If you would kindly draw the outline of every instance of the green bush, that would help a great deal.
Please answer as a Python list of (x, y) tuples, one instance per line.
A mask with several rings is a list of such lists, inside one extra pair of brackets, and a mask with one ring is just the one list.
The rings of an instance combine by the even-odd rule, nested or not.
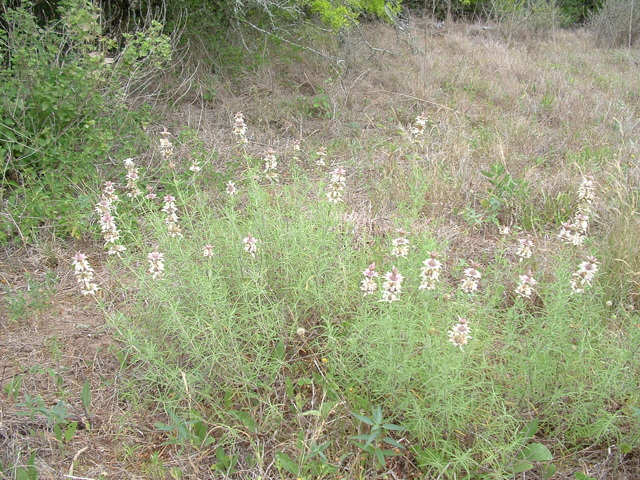
[(162, 26), (154, 23), (146, 31), (124, 36), (125, 44), (119, 51), (115, 42), (103, 36), (98, 9), (90, 2), (82, 0), (64, 0), (58, 8), (59, 18), (42, 27), (38, 23), (35, 10), (28, 5), (6, 11), (2, 19), (8, 28), (0, 33), (0, 53), (4, 61), (0, 71), (0, 157), (5, 160), (0, 187), (0, 192), (4, 205), (5, 228), (0, 232), (0, 242), (6, 241), (18, 232), (23, 240), (28, 241), (37, 229), (45, 225), (54, 229), (55, 234), (78, 236), (87, 228), (97, 177), (96, 165), (106, 165), (110, 157), (128, 156), (145, 115), (145, 109), (131, 109), (126, 101), (129, 87), (141, 76), (160, 69), (171, 53), (169, 39), (161, 33)]

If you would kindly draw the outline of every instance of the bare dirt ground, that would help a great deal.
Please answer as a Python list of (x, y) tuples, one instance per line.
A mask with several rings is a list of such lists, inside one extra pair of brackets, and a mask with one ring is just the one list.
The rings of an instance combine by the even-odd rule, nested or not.
[[(0, 305), (0, 451), (0, 460), (5, 471), (0, 478), (10, 478), (8, 462), (26, 467), (30, 454), (36, 452), (35, 464), (41, 479), (79, 478), (153, 478), (153, 474), (141, 466), (164, 440), (153, 424), (159, 417), (134, 412), (120, 394), (124, 371), (118, 358), (119, 346), (107, 329), (104, 317), (93, 298), (84, 298), (78, 293), (67, 265), (60, 265), (52, 269), (59, 279), (54, 284), (55, 294), (47, 291), (30, 292), (28, 278), (38, 281), (46, 268), (35, 261), (17, 254), (0, 261), (0, 280), (3, 285), (3, 301)], [(60, 443), (53, 428), (55, 416), (64, 420), (59, 423), (63, 432), (72, 422), (77, 422), (77, 429), (69, 440)], [(80, 398), (86, 380), (90, 384), (91, 400), (86, 411)], [(7, 297), (27, 299), (24, 308), (10, 307)]]

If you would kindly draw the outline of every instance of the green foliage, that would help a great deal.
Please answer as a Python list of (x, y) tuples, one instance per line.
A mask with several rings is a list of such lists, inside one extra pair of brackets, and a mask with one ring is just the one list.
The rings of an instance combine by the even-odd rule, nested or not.
[[(372, 410), (372, 416), (368, 417), (364, 415), (351, 412), (354, 417), (370, 427), (370, 434), (355, 435), (352, 440), (357, 440), (364, 441), (364, 443), (354, 441), (353, 443), (364, 451), (372, 455), (375, 460), (384, 468), (386, 465), (386, 458), (397, 454), (396, 450), (403, 450), (406, 448), (391, 437), (383, 436), (385, 430), (396, 431), (407, 431), (406, 428), (384, 421), (381, 407), (378, 406)], [(394, 448), (394, 450), (383, 450), (383, 444), (386, 444)]]
[(170, 45), (159, 24), (153, 24), (147, 31), (125, 36), (126, 43), (120, 52), (114, 51), (114, 42), (102, 36), (98, 11), (93, 3), (82, 0), (64, 0), (58, 8), (59, 19), (42, 27), (38, 25), (33, 9), (25, 6), (7, 10), (3, 17), (9, 28), (0, 38), (0, 51), (6, 61), (0, 69), (0, 155), (5, 161), (0, 187), (0, 194), (7, 205), (5, 227), (0, 233), (0, 243), (9, 239), (17, 232), (25, 242), (32, 239), (36, 229), (45, 225), (61, 236), (79, 236), (88, 229), (88, 218), (92, 210), (92, 196), (98, 181), (96, 165), (104, 166), (111, 155), (125, 155), (142, 132), (140, 124), (146, 113), (129, 108), (125, 101), (127, 94), (124, 84), (130, 84), (132, 78), (150, 70), (158, 71), (170, 57)]

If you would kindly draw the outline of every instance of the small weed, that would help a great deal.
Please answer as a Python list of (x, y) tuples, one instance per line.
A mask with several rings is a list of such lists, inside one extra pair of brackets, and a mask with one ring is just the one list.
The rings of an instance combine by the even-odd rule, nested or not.
[[(379, 406), (372, 410), (372, 417), (369, 417), (351, 412), (352, 415), (366, 425), (370, 426), (370, 433), (354, 436), (352, 440), (362, 440), (366, 442), (362, 443), (353, 441), (355, 445), (364, 451), (372, 455), (375, 460), (383, 467), (386, 466), (386, 458), (397, 455), (400, 450), (404, 450), (405, 447), (393, 439), (387, 436), (383, 437), (385, 430), (394, 431), (407, 431), (406, 428), (390, 423), (383, 421), (382, 408)], [(393, 450), (383, 450), (383, 443), (395, 448)]]
[(55, 284), (58, 282), (54, 272), (47, 272), (42, 281), (39, 282), (26, 273), (27, 284), (28, 284), (26, 291), (6, 289), (5, 306), (12, 321), (18, 321), (23, 320), (33, 314), (46, 309), (49, 305), (52, 297), (56, 292)]

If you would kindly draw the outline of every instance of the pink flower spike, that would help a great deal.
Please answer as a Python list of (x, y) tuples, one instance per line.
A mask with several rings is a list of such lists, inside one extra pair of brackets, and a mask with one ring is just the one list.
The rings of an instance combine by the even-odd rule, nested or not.
[(367, 268), (363, 273), (364, 276), (370, 278), (376, 277), (379, 275), (378, 274), (375, 270), (375, 262), (371, 264), (367, 267)]

